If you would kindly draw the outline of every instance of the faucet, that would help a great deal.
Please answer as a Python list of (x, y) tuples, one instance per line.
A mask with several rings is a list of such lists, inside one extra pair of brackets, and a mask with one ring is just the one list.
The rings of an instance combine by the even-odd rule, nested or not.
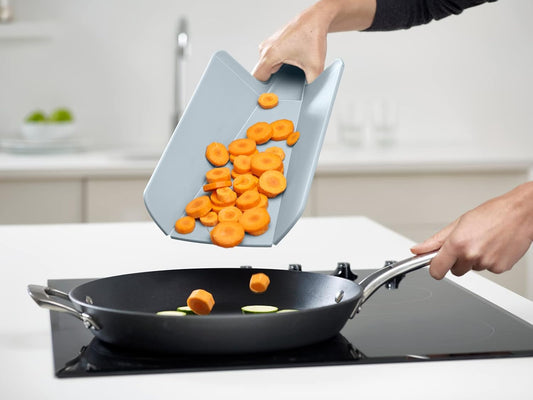
[(176, 39), (177, 39), (177, 45), (175, 55), (175, 64), (174, 77), (175, 81), (174, 90), (174, 110), (172, 118), (172, 127), (171, 131), (173, 131), (182, 116), (185, 106), (186, 101), (185, 78), (185, 69), (186, 59), (190, 52), (190, 36), (188, 30), (188, 22), (185, 17), (181, 17), (178, 23), (178, 27)]

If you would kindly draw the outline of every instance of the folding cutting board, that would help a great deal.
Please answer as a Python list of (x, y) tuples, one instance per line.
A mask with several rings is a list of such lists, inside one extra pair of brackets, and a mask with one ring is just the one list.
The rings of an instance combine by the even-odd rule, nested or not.
[[(285, 152), (284, 169), (288, 187), (283, 194), (269, 200), (268, 211), (271, 217), (270, 229), (263, 235), (255, 236), (247, 235), (240, 246), (256, 246), (267, 247), (279, 243), (301, 216), (304, 210), (344, 66), (342, 60), (336, 60), (311, 84), (306, 84), (303, 70), (286, 64), (266, 82), (258, 81), (225, 51), (219, 51), (213, 55), (183, 115), (163, 153), (144, 191), (144, 201), (149, 214), (164, 233), (175, 239), (211, 244), (209, 233), (211, 229), (197, 222), (195, 229), (191, 234), (178, 234), (174, 228), (175, 221), (185, 215), (185, 207), (189, 201), (204, 194), (202, 187), (206, 182), (205, 173), (213, 167), (205, 157), (206, 145), (215, 141), (227, 145), (235, 139), (246, 137), (246, 129), (258, 121), (272, 122), (279, 119), (288, 119), (294, 121), (295, 129), (300, 131), (300, 140), (291, 148), (283, 141), (271, 141), (257, 147), (261, 151), (270, 146), (281, 146)], [(257, 105), (257, 98), (264, 92), (275, 92), (279, 98), (278, 106), (268, 111)]]

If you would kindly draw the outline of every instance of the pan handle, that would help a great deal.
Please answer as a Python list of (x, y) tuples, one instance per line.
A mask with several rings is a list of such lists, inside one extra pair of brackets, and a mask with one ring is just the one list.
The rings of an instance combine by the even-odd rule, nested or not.
[(362, 280), (359, 284), (362, 290), (362, 295), (358, 300), (350, 318), (352, 318), (360, 311), (361, 307), (375, 291), (388, 282), (395, 278), (429, 265), (431, 261), (437, 253), (436, 251), (405, 259), (384, 267), (374, 272)]
[(72, 307), (64, 304), (54, 299), (54, 297), (71, 302), (68, 294), (50, 287), (30, 284), (27, 288), (29, 296), (41, 307), (55, 311), (65, 312), (81, 320), (86, 328), (99, 331), (100, 327), (90, 315), (79, 311)]

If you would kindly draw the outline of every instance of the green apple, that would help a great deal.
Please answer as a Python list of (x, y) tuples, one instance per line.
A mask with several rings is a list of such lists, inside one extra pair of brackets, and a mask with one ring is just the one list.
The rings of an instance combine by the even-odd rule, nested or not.
[(26, 117), (25, 121), (28, 122), (43, 122), (47, 121), (47, 118), (44, 112), (40, 111), (35, 111)]
[(59, 108), (55, 110), (54, 111), (50, 117), (50, 121), (55, 122), (69, 122), (73, 120), (72, 114), (71, 113), (68, 109), (64, 108)]

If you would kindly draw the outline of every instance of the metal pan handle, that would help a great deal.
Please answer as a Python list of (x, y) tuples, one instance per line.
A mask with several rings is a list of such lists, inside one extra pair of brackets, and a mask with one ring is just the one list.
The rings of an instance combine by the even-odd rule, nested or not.
[(71, 302), (68, 294), (53, 288), (32, 284), (27, 286), (28, 293), (33, 300), (41, 307), (55, 311), (65, 312), (81, 320), (87, 329), (98, 330), (101, 328), (90, 315), (79, 311), (72, 307), (64, 304), (54, 299), (54, 297)]
[(437, 251), (429, 253), (423, 254), (399, 261), (378, 270), (363, 279), (359, 284), (362, 289), (362, 294), (357, 303), (350, 317), (351, 319), (360, 311), (361, 307), (368, 299), (375, 292), (382, 286), (395, 278), (400, 277), (409, 272), (411, 272), (426, 266), (430, 264), (431, 260), (435, 257)]

